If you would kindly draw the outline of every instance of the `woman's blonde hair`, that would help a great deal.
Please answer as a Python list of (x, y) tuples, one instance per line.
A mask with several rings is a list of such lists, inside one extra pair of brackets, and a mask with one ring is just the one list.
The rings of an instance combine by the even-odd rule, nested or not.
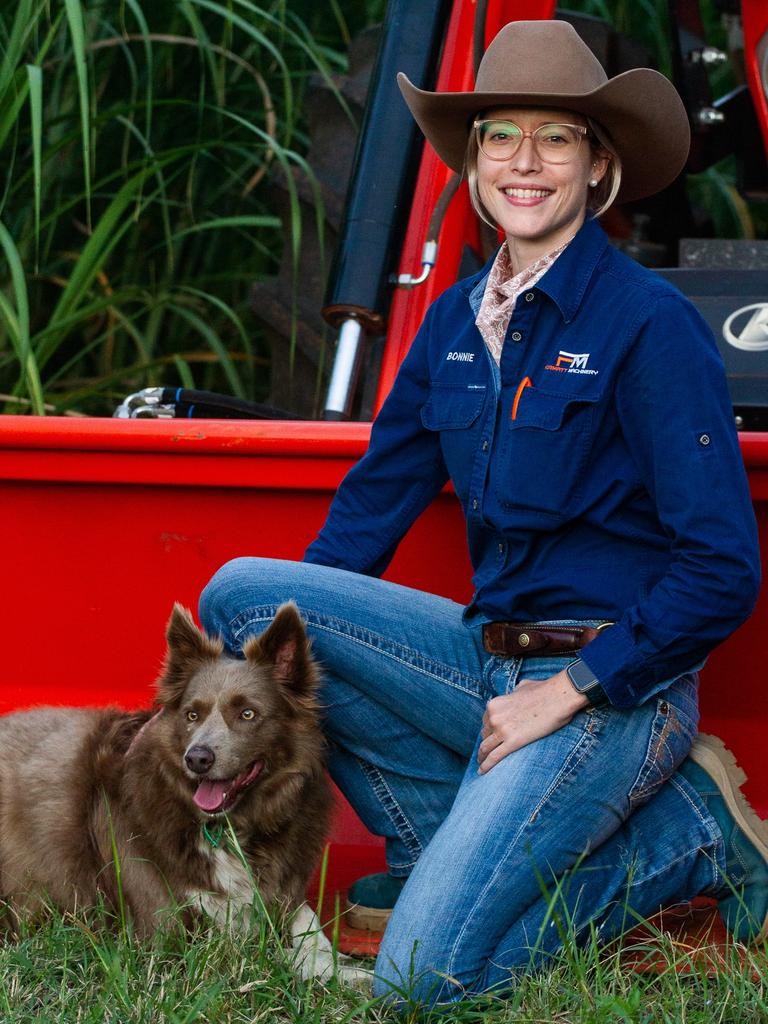
[[(595, 218), (599, 217), (612, 205), (620, 188), (622, 172), (621, 161), (605, 129), (591, 118), (587, 118), (587, 124), (589, 129), (588, 140), (594, 154), (602, 156), (608, 155), (609, 159), (605, 174), (596, 187), (590, 188), (587, 200), (587, 207)], [(480, 197), (477, 179), (478, 144), (475, 130), (470, 130), (465, 157), (464, 172), (467, 179), (471, 204), (480, 218), (492, 228), (497, 229), (498, 225), (493, 221), (483, 205)]]

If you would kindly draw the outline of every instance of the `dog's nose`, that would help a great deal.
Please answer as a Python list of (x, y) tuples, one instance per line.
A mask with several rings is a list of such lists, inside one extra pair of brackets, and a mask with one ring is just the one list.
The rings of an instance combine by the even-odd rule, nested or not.
[(196, 745), (189, 748), (185, 754), (185, 763), (189, 769), (197, 774), (203, 774), (211, 768), (215, 761), (215, 754), (210, 748), (200, 745)]

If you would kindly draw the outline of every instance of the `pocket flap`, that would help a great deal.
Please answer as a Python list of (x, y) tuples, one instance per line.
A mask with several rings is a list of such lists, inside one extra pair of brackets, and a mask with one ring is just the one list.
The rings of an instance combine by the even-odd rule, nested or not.
[(431, 430), (457, 429), (469, 427), (480, 415), (486, 396), (486, 386), (433, 384), (429, 397), (421, 411), (421, 419), (425, 428)]
[(558, 430), (561, 426), (568, 410), (572, 412), (582, 404), (593, 404), (599, 400), (599, 395), (584, 396), (566, 395), (537, 390), (534, 386), (524, 389), (520, 397), (515, 418), (509, 421), (510, 428), (534, 427), (547, 430)]

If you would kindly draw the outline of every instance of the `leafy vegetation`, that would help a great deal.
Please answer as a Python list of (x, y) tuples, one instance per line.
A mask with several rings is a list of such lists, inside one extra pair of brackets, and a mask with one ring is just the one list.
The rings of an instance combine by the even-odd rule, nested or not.
[[(118, 3), (59, 0), (5, 0), (0, 6), (0, 247), (0, 386), (6, 410), (111, 412), (117, 396), (145, 385), (168, 382), (215, 388), (243, 397), (259, 398), (266, 386), (266, 354), (248, 308), (248, 287), (256, 277), (274, 271), (284, 240), (297, 253), (302, 229), (292, 169), (305, 166), (301, 103), (310, 74), (329, 80), (344, 66), (343, 43), (368, 17), (358, 4), (339, 1), (259, 4), (246, 0), (122, 0)], [(284, 176), (291, 204), (289, 237), (283, 240), (280, 219), (269, 209), (265, 181), (271, 171)]]

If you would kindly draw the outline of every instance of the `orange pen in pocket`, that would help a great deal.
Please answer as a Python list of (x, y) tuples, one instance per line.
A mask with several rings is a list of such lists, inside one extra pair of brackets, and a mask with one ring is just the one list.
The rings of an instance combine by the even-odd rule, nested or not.
[(511, 418), (512, 420), (516, 420), (517, 416), (518, 407), (523, 391), (527, 387), (533, 386), (530, 377), (526, 376), (520, 383), (517, 389), (512, 407)]

